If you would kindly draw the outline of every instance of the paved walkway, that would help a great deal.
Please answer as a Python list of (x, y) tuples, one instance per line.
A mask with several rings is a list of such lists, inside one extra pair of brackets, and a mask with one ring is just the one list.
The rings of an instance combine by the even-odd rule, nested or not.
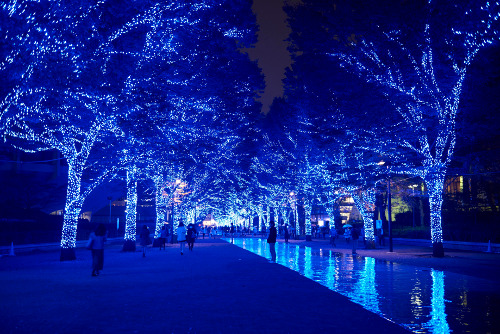
[(404, 329), (366, 310), (342, 296), (282, 266), (270, 263), (265, 259), (220, 240), (204, 240), (197, 241), (194, 251), (181, 256), (177, 245), (167, 246), (167, 250), (150, 249), (145, 259), (140, 252), (122, 253), (120, 245), (111, 245), (106, 248), (104, 270), (99, 277), (91, 277), (90, 254), (86, 249), (77, 249), (77, 261), (60, 262), (58, 250), (0, 258), (0, 314), (2, 333), (221, 333), (367, 333), (376, 328), (378, 333), (408, 333)]
[[(197, 241), (194, 251), (181, 256), (177, 245), (168, 245), (166, 252), (151, 248), (145, 259), (140, 252), (122, 253), (120, 243), (106, 247), (104, 272), (98, 277), (90, 277), (90, 253), (79, 247), (76, 261), (59, 262), (59, 250), (33, 252), (0, 258), (0, 318), (2, 322), (2, 333), (252, 333), (408, 333), (404, 329), (366, 310), (342, 296), (282, 266), (270, 263), (265, 259), (220, 240), (204, 239)], [(449, 271), (499, 281), (500, 254), (454, 251), (447, 251), (445, 258), (435, 259), (430, 248), (395, 244), (392, 254), (386, 247), (373, 250), (358, 249), (358, 254), (403, 263)], [(337, 247), (330, 247), (328, 240), (319, 239), (309, 242), (291, 240), (314, 248), (333, 249), (340, 252), (351, 253), (350, 245), (338, 240)]]

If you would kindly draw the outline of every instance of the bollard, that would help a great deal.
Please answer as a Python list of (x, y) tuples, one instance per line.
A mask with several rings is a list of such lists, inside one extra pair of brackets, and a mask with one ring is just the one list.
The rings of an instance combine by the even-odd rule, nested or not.
[(488, 243), (487, 252), (490, 253), (491, 253), (491, 240), (489, 240)]

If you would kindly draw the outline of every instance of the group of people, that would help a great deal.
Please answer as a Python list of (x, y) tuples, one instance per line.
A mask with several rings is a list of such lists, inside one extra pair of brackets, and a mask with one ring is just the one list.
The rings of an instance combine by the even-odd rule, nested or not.
[(183, 255), (185, 243), (187, 242), (189, 251), (193, 251), (194, 245), (195, 240), (197, 236), (197, 232), (194, 224), (190, 223), (187, 228), (185, 227), (183, 222), (181, 221), (178, 226), (177, 231), (177, 241), (179, 242), (181, 255)]
[[(95, 230), (90, 233), (87, 248), (91, 251), (92, 259), (92, 276), (98, 276), (103, 267), (104, 261), (104, 244), (106, 241), (107, 231), (104, 224), (100, 223)], [(189, 251), (193, 251), (195, 241), (198, 235), (194, 224), (190, 223), (186, 228), (183, 222), (181, 221), (178, 226), (177, 233), (177, 241), (179, 242), (181, 255), (184, 254), (185, 243), (187, 242)], [(150, 231), (147, 225), (144, 224), (139, 236), (140, 244), (142, 248), (142, 256), (146, 258), (146, 251), (148, 247), (152, 242), (150, 235)], [(159, 250), (165, 250), (165, 242), (169, 236), (169, 232), (165, 225), (163, 226), (160, 232), (159, 239)]]
[[(358, 229), (359, 228), (353, 227), (347, 227), (344, 232), (344, 237), (347, 243), (351, 243), (352, 245), (352, 254), (357, 254), (357, 251), (358, 241), (363, 232)], [(330, 232), (330, 244), (335, 247), (336, 247), (336, 240), (338, 237), (338, 233), (336, 229), (331, 227)], [(352, 239), (352, 244), (351, 242)]]
[[(104, 224), (99, 224), (95, 230), (90, 235), (87, 247), (92, 253), (92, 276), (98, 276), (103, 267), (104, 259), (104, 244), (106, 240), (106, 228)], [(187, 243), (189, 251), (193, 251), (195, 241), (198, 235), (194, 223), (188, 224), (187, 229), (182, 220), (177, 227), (177, 240), (180, 246), (180, 254), (184, 254), (185, 243)], [(267, 238), (267, 242), (269, 246), (271, 257), (271, 262), (276, 262), (276, 253), (275, 246), (278, 232), (275, 226), (275, 222), (271, 220), (269, 231)], [(348, 243), (352, 239), (352, 253), (356, 255), (357, 245), (361, 232), (356, 228), (347, 228), (344, 235)], [(146, 250), (152, 242), (150, 236), (150, 231), (147, 225), (143, 225), (143, 228), (140, 234), (140, 244), (142, 248), (143, 257), (146, 257)], [(165, 225), (160, 231), (159, 242), (159, 250), (165, 250), (165, 242), (169, 236), (169, 232)], [(290, 237), (288, 225), (286, 223), (280, 230), (285, 240), (287, 244)], [(337, 230), (333, 228), (330, 231), (330, 244), (336, 247), (335, 241), (338, 236)], [(234, 236), (235, 228), (233, 224), (229, 229), (230, 236)]]
[[(184, 252), (185, 243), (187, 242), (189, 251), (192, 251), (194, 247), (194, 243), (198, 234), (195, 227), (193, 223), (188, 224), (187, 229), (182, 221), (181, 221), (178, 226), (177, 231), (177, 241), (180, 245), (180, 251), (183, 256)], [(142, 248), (143, 252), (143, 257), (145, 257), (147, 248), (152, 242), (150, 237), (150, 233), (149, 229), (147, 225), (143, 225), (143, 229), (140, 235), (140, 244)], [(165, 250), (165, 246), (166, 240), (169, 235), (168, 229), (163, 225), (158, 239), (159, 245), (159, 250)]]

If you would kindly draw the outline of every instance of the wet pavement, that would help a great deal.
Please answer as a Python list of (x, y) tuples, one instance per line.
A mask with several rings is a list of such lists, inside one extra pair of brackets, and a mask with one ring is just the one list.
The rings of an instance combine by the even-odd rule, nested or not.
[[(87, 250), (78, 248), (76, 261), (59, 262), (59, 251), (33, 252), (0, 258), (0, 315), (3, 333), (150, 333), (154, 331), (165, 333), (346, 333), (409, 333), (406, 329), (366, 309), (338, 293), (291, 270), (221, 240), (205, 239), (197, 241), (193, 252), (187, 252), (181, 256), (177, 245), (168, 245), (166, 250), (150, 249), (145, 259), (140, 252), (123, 253), (120, 245), (108, 245), (105, 251), (104, 269), (99, 277), (91, 277), (90, 255)], [(468, 252), (449, 252), (444, 259), (431, 258), (431, 250), (395, 245), (395, 252), (390, 253), (385, 249), (369, 250), (359, 249), (358, 254), (391, 261), (464, 273), (498, 282), (498, 267), (500, 255)], [(317, 250), (330, 248), (327, 240), (316, 240), (311, 242), (291, 241)], [(337, 244), (336, 252), (349, 254), (349, 245)]]

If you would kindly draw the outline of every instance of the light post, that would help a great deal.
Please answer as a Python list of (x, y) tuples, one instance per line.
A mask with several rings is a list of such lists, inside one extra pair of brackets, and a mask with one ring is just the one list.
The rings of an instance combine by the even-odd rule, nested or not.
[(393, 252), (392, 228), (392, 220), (391, 205), (392, 207), (391, 198), (391, 182), (390, 175), (388, 171), (389, 166), (388, 162), (387, 164), (383, 161), (382, 161), (377, 164), (381, 166), (385, 165), (387, 169), (387, 192), (388, 196), (387, 201), (388, 221), (389, 242), (389, 252)]
[(391, 198), (391, 182), (389, 174), (387, 177), (388, 179), (388, 219), (389, 239), (389, 252), (393, 252), (393, 248), (392, 231), (392, 220), (391, 205), (392, 207)]
[(412, 205), (412, 215), (413, 221), (412, 225), (414, 229), (415, 227), (415, 202), (414, 204), (415, 198), (415, 189), (418, 185), (417, 184), (413, 184), (408, 187), (412, 189), (412, 196), (413, 200)]
[[(175, 235), (176, 230), (175, 221), (175, 206), (177, 202), (179, 196), (180, 197), (179, 193), (178, 191), (181, 186), (182, 182), (180, 179), (175, 179), (174, 189), (172, 193), (172, 211), (171, 209), (172, 215), (172, 236), (171, 241), (173, 245), (174, 242), (174, 237), (176, 238), (176, 233)], [(175, 238), (175, 242), (177, 242), (177, 238), (176, 240)]]
[(111, 224), (111, 202), (112, 198), (113, 197), (109, 196), (107, 198), (109, 202), (109, 224)]

